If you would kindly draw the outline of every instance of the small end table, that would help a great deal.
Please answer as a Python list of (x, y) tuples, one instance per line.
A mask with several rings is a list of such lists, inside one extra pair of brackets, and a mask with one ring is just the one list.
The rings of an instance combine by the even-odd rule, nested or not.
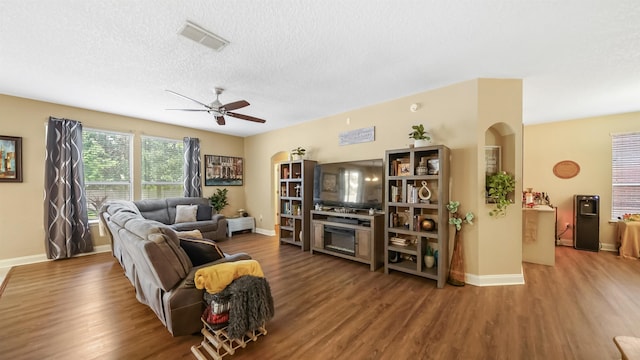
[(253, 233), (255, 233), (255, 219), (252, 217), (246, 216), (248, 217), (241, 217), (227, 218), (227, 237), (232, 238), (232, 233), (236, 231), (249, 230)]

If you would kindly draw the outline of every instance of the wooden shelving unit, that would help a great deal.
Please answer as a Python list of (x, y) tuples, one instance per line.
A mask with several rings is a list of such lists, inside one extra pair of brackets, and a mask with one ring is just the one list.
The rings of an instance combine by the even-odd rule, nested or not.
[[(311, 215), (312, 230), (311, 233), (311, 253), (318, 252), (368, 264), (371, 271), (374, 271), (383, 265), (384, 236), (383, 235), (385, 216), (381, 213), (370, 215), (364, 209), (358, 212), (340, 213), (333, 211), (326, 211), (312, 210)], [(354, 240), (353, 248), (343, 251), (336, 249), (329, 239), (325, 239), (325, 226), (342, 229), (353, 232)], [(348, 219), (354, 221), (347, 223), (338, 221), (341, 219)]]
[[(386, 275), (391, 270), (399, 271), (436, 280), (438, 288), (443, 288), (448, 274), (449, 247), (448, 243), (449, 235), (448, 213), (446, 206), (449, 201), (449, 169), (450, 149), (443, 145), (415, 148), (391, 150), (386, 151), (385, 210), (387, 217), (385, 224), (385, 259), (384, 263)], [(428, 269), (424, 260), (428, 247), (438, 251), (437, 265)], [(396, 245), (392, 240), (402, 241), (407, 245)], [(430, 226), (423, 227), (423, 220), (428, 221)], [(423, 190), (423, 183), (429, 191)], [(423, 199), (431, 193), (428, 200)]]
[(310, 248), (310, 212), (312, 208), (314, 172), (316, 161), (310, 160), (296, 160), (292, 161), (279, 163), (279, 230), (279, 238), (280, 244), (285, 243), (300, 246), (303, 251), (308, 251)]

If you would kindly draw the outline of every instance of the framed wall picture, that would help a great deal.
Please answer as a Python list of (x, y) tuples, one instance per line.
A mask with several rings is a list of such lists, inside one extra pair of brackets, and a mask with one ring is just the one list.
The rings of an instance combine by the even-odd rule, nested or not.
[(243, 159), (240, 157), (213, 155), (204, 155), (205, 171), (205, 186), (243, 186)]
[(22, 182), (22, 137), (2, 136), (0, 135), (0, 182)]

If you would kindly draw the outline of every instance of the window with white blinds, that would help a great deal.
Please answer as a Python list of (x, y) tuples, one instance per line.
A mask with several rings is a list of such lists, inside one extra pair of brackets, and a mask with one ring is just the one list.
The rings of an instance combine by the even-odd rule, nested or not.
[(622, 218), (623, 215), (628, 213), (633, 214), (640, 213), (640, 132), (631, 133), (617, 134), (612, 135), (612, 211), (611, 213), (612, 219)]
[(140, 138), (142, 142), (141, 153), (142, 157), (141, 166), (142, 179), (141, 184), (142, 190), (141, 195), (141, 199), (157, 198), (178, 197), (183, 196), (184, 192), (183, 176), (184, 172), (184, 160), (183, 141), (154, 137), (144, 136)]
[(83, 128), (83, 157), (86, 195), (88, 210), (88, 216), (90, 220), (97, 219), (100, 207), (108, 200), (132, 200), (132, 154), (133, 148), (132, 144), (133, 138), (132, 134)]

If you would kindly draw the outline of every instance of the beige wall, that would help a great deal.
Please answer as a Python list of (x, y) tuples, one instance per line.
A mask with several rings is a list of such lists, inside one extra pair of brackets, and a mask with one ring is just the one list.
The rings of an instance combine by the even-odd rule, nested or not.
[[(521, 220), (519, 207), (513, 211), (513, 217), (499, 220), (489, 219), (489, 209), (484, 206), (484, 164), (484, 152), (485, 130), (498, 120), (513, 126), (518, 145), (510, 149), (517, 152), (515, 171), (521, 171), (521, 133), (522, 93), (520, 80), (477, 79), (413, 95), (247, 138), (245, 144), (245, 155), (247, 159), (247, 210), (256, 216), (259, 228), (274, 229), (275, 217), (273, 209), (274, 189), (271, 158), (278, 153), (302, 146), (308, 149), (308, 158), (323, 162), (330, 162), (361, 159), (383, 158), (386, 149), (406, 148), (411, 142), (407, 137), (412, 125), (422, 123), (434, 134), (434, 143), (447, 145), (452, 150), (451, 169), (451, 199), (461, 201), (461, 211), (473, 211), (476, 215), (476, 225), (464, 230), (465, 258), (468, 272), (475, 274), (519, 274), (521, 270)], [(375, 141), (366, 143), (342, 146), (337, 145), (340, 132), (375, 126)], [(486, 231), (482, 241), (478, 240), (478, 225), (483, 223), (486, 228), (495, 228), (498, 236)], [(412, 103), (420, 103), (420, 108), (416, 113), (409, 110)], [(261, 174), (255, 178), (249, 174)]]
[[(513, 274), (520, 271), (521, 255), (520, 245), (521, 219), (519, 215), (500, 220), (490, 219), (483, 195), (484, 188), (483, 149), (485, 142), (485, 131), (495, 123), (507, 123), (513, 132), (510, 149), (515, 155), (514, 171), (521, 171), (521, 126), (514, 126), (514, 121), (521, 125), (521, 80), (477, 79), (413, 95), (243, 139), (109, 114), (0, 95), (0, 118), (4, 135), (23, 136), (25, 152), (25, 182), (21, 184), (2, 184), (12, 194), (3, 195), (17, 211), (0, 208), (2, 259), (43, 253), (42, 196), (44, 147), (44, 124), (49, 115), (79, 120), (89, 127), (173, 138), (196, 136), (202, 140), (202, 154), (215, 154), (243, 156), (245, 160), (245, 187), (229, 187), (231, 206), (224, 211), (227, 215), (242, 207), (255, 217), (259, 229), (271, 231), (275, 225), (273, 169), (273, 159), (283, 159), (283, 153), (298, 146), (308, 148), (308, 158), (323, 162), (383, 158), (386, 149), (406, 148), (412, 141), (407, 138), (411, 125), (423, 123), (430, 131), (436, 144), (444, 144), (452, 150), (451, 167), (451, 199), (461, 201), (461, 211), (473, 211), (476, 215), (475, 225), (464, 230), (465, 257), (468, 273), (480, 275), (493, 274)], [(339, 133), (375, 125), (375, 142), (338, 146)], [(408, 109), (412, 103), (420, 103), (420, 109), (415, 113)], [(212, 187), (204, 187), (206, 197), (214, 191)], [(18, 214), (31, 214), (27, 218)], [(22, 239), (18, 243), (9, 239)]]
[[(50, 116), (81, 121), (84, 127), (134, 133), (134, 176), (140, 179), (140, 135), (155, 136), (181, 140), (184, 136), (199, 137), (201, 144), (201, 154), (243, 156), (244, 138), (224, 135), (111, 114), (8, 96), (0, 95), (0, 135), (23, 137), (23, 183), (0, 183), (0, 260), (44, 254), (44, 218), (43, 203), (45, 140), (45, 124)], [(229, 215), (245, 205), (244, 187), (228, 187), (230, 205), (222, 212)], [(96, 226), (92, 226), (91, 231), (96, 245), (108, 244), (108, 238), (100, 237)], [(203, 187), (204, 196), (208, 197), (214, 192), (215, 187)], [(140, 194), (139, 183), (134, 188), (134, 194)]]
[[(524, 130), (524, 151), (523, 188), (532, 187), (534, 191), (547, 192), (553, 205), (558, 207), (558, 226), (561, 230), (566, 222), (573, 225), (573, 194), (595, 194), (600, 196), (600, 240), (604, 248), (614, 250), (614, 225), (609, 222), (611, 214), (611, 134), (636, 131), (640, 131), (640, 112), (594, 117), (545, 124), (526, 126)], [(558, 161), (572, 160), (580, 164), (580, 172), (576, 177), (569, 179), (559, 179), (553, 173), (552, 168)], [(573, 234), (570, 229), (561, 238), (571, 242)]]

